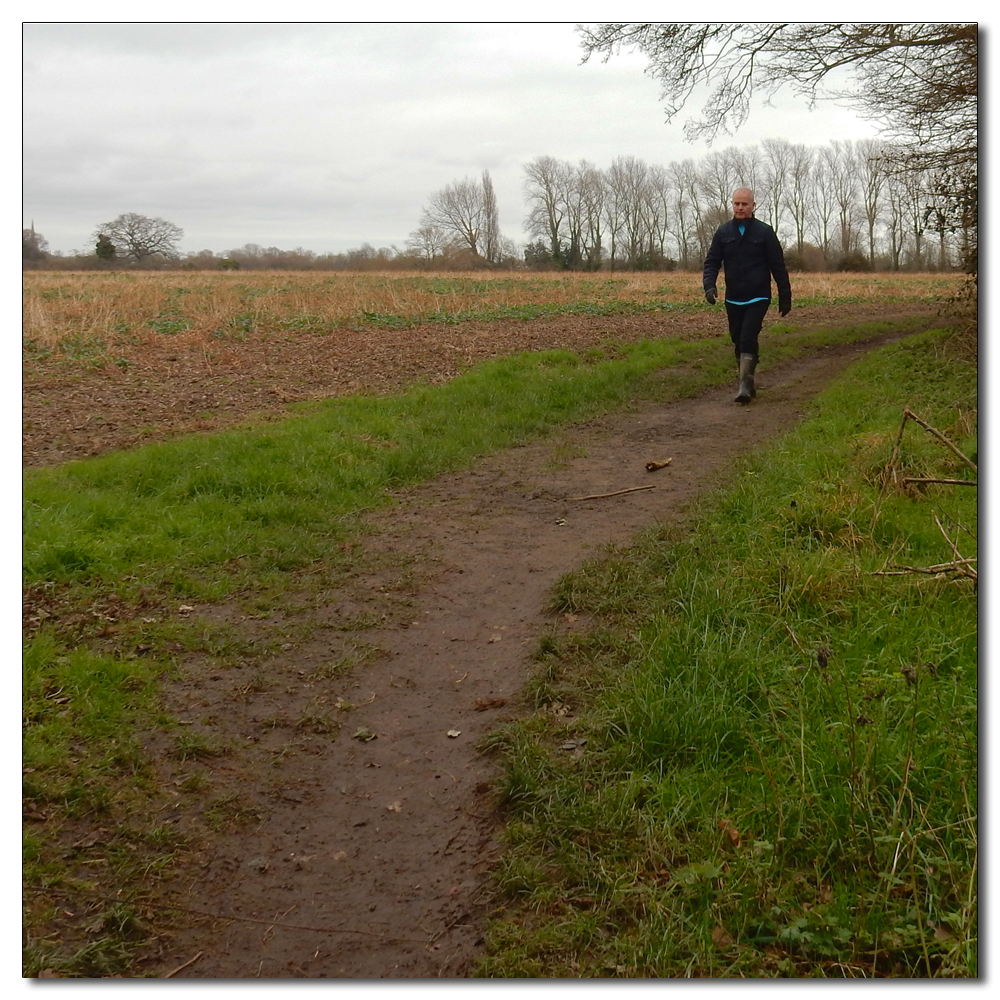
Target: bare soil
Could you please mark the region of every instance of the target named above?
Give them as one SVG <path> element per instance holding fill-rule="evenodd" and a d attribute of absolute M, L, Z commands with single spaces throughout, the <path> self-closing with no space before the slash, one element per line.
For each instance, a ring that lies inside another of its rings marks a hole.
<path fill-rule="evenodd" d="M 474 364 L 515 352 L 556 348 L 581 349 L 609 340 L 627 342 L 668 336 L 689 340 L 718 338 L 725 324 L 721 311 L 606 318 L 564 317 L 526 322 L 465 323 L 456 326 L 426 325 L 399 331 L 370 328 L 336 331 L 327 336 L 300 335 L 250 339 L 242 343 L 184 341 L 183 334 L 132 347 L 122 346 L 122 368 L 103 357 L 84 362 L 52 356 L 23 363 L 23 461 L 25 466 L 52 465 L 193 432 L 210 432 L 255 420 L 280 419 L 288 414 L 290 404 L 356 393 L 392 393 L 420 381 L 433 384 L 447 381 Z M 911 306 L 844 305 L 833 308 L 806 307 L 792 313 L 797 326 L 817 326 L 832 320 L 842 324 L 933 312 L 916 302 Z"/>
<path fill-rule="evenodd" d="M 412 490 L 391 512 L 374 516 L 369 540 L 382 559 L 359 560 L 367 569 L 309 619 L 309 627 L 270 658 L 218 671 L 192 655 L 165 694 L 165 707 L 195 733 L 231 748 L 224 756 L 173 763 L 152 735 L 149 750 L 162 758 L 163 785 L 178 788 L 161 821 L 183 831 L 205 830 L 181 784 L 199 769 L 207 774 L 203 802 L 227 821 L 187 861 L 159 898 L 185 918 L 161 936 L 136 973 L 181 978 L 453 978 L 469 976 L 481 951 L 490 905 L 488 877 L 500 849 L 491 793 L 496 764 L 477 747 L 490 731 L 523 711 L 519 698 L 541 636 L 583 625 L 551 612 L 550 593 L 559 576 L 655 524 L 685 522 L 703 494 L 732 474 L 736 458 L 793 426 L 816 395 L 874 342 L 823 349 L 789 363 L 758 368 L 758 398 L 747 407 L 732 402 L 736 384 L 643 412 L 605 417 Z M 26 380 L 26 462 L 44 464 L 145 440 L 124 417 L 139 397 L 153 414 L 157 437 L 187 431 L 201 420 L 208 429 L 282 409 L 263 395 L 328 395 L 338 386 L 386 390 L 423 377 L 442 377 L 468 362 L 521 347 L 579 346 L 622 334 L 617 321 L 508 325 L 491 343 L 483 329 L 446 332 L 464 343 L 452 364 L 412 330 L 378 358 L 334 371 L 304 350 L 292 361 L 271 355 L 229 382 L 200 368 L 196 358 L 150 363 L 144 374 L 96 371 Z M 234 607 L 194 609 L 192 614 L 231 625 L 245 636 L 293 635 L 295 611 L 250 619 Z M 223 413 L 197 418 L 192 399 L 209 386 Z M 636 338 L 656 335 L 646 317 L 634 320 Z M 645 463 L 670 459 L 667 467 L 648 473 Z M 727 338 L 705 348 L 730 352 Z M 105 418 L 96 432 L 97 398 Z"/>

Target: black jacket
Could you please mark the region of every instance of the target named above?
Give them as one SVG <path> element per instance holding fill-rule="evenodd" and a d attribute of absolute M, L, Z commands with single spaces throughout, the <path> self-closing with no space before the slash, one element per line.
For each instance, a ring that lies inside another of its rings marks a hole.
<path fill-rule="evenodd" d="M 734 218 L 720 226 L 715 233 L 704 264 L 703 283 L 705 291 L 715 288 L 720 267 L 725 267 L 725 298 L 732 301 L 745 301 L 759 297 L 771 298 L 771 277 L 773 276 L 778 292 L 779 310 L 791 306 L 791 288 L 781 246 L 772 228 L 756 218 L 738 221 Z M 738 227 L 741 223 L 745 225 L 745 233 L 741 236 Z"/>

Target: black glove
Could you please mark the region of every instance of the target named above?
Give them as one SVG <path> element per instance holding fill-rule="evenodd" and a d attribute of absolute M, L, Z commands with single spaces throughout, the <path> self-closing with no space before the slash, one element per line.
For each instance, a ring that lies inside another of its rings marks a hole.
<path fill-rule="evenodd" d="M 782 317 L 787 316 L 791 310 L 791 302 L 786 302 L 784 303 L 779 303 L 779 315 Z"/>
<path fill-rule="evenodd" d="M 715 305 L 717 300 L 717 289 L 715 287 L 705 290 L 705 298 L 709 305 Z"/>

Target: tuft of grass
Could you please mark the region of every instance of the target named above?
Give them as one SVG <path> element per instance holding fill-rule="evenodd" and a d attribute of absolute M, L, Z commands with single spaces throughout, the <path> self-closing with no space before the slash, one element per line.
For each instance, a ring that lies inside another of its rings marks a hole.
<path fill-rule="evenodd" d="M 507 818 L 505 854 L 495 876 L 499 905 L 479 974 L 488 977 L 974 977 L 977 973 L 977 604 L 973 582 L 961 578 L 879 575 L 892 565 L 927 566 L 953 558 L 933 516 L 948 522 L 967 555 L 975 555 L 976 491 L 952 487 L 888 491 L 871 468 L 889 460 L 904 404 L 953 438 L 974 437 L 975 374 L 939 332 L 909 339 L 861 362 L 818 402 L 810 419 L 778 443 L 740 464 L 735 484 L 704 506 L 687 535 L 659 530 L 565 578 L 554 593 L 555 607 L 588 616 L 595 626 L 573 642 L 545 639 L 529 696 L 538 711 L 485 741 L 505 762 L 498 793 Z M 905 437 L 905 460 L 940 475 L 955 466 L 954 456 L 927 434 Z M 551 710 L 553 703 L 573 705 L 571 717 Z"/>
<path fill-rule="evenodd" d="M 106 812 L 113 785 L 142 776 L 146 764 L 134 725 L 153 710 L 158 670 L 143 659 L 123 659 L 94 652 L 85 647 L 69 648 L 60 643 L 49 630 L 43 630 L 27 643 L 23 651 L 23 736 L 24 801 L 43 814 L 52 805 L 64 807 L 74 815 Z"/>
<path fill-rule="evenodd" d="M 181 761 L 197 760 L 205 760 L 221 756 L 226 753 L 225 748 L 212 738 L 201 733 L 184 731 L 177 734 L 171 756 Z"/>

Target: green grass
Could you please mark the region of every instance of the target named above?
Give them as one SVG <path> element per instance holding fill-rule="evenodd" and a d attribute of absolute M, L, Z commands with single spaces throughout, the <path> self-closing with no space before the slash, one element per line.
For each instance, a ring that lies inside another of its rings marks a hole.
<path fill-rule="evenodd" d="M 353 531 L 356 512 L 391 502 L 391 493 L 600 412 L 631 405 L 635 399 L 694 392 L 731 375 L 729 352 L 704 344 L 665 340 L 616 345 L 580 356 L 566 350 L 523 354 L 482 366 L 440 387 L 420 387 L 397 397 L 354 397 L 309 405 L 310 412 L 280 424 L 198 436 L 26 473 L 24 489 L 24 578 L 27 586 L 80 584 L 132 590 L 153 584 L 189 598 L 216 599 L 252 580 L 271 579 L 325 557 L 331 545 Z M 779 334 L 768 355 L 775 362 L 808 346 L 874 335 L 878 323 L 847 330 Z M 686 365 L 680 383 L 657 387 L 654 376 L 661 370 Z"/>
<path fill-rule="evenodd" d="M 110 584 L 131 575 L 140 583 L 169 583 L 174 591 L 192 597 L 217 597 L 242 576 L 260 577 L 301 567 L 322 555 L 349 531 L 356 511 L 390 502 L 390 493 L 601 409 L 620 406 L 646 374 L 694 355 L 693 347 L 662 342 L 636 345 L 622 352 L 627 360 L 585 362 L 568 351 L 526 355 L 487 365 L 440 388 L 419 387 L 402 397 L 341 399 L 313 407 L 310 413 L 278 425 L 189 438 L 47 470 L 28 472 L 25 487 L 25 582 Z"/>
<path fill-rule="evenodd" d="M 507 817 L 506 851 L 495 879 L 501 899 L 479 974 L 494 977 L 965 977 L 977 975 L 977 602 L 969 579 L 876 575 L 894 565 L 923 566 L 952 561 L 934 513 L 967 555 L 975 555 L 976 490 L 932 485 L 921 493 L 888 486 L 884 476 L 905 404 L 967 449 L 975 452 L 975 368 L 951 354 L 938 333 L 888 347 L 862 362 L 820 400 L 810 420 L 777 444 L 740 465 L 736 483 L 706 506 L 688 535 L 660 530 L 562 580 L 554 598 L 556 610 L 588 615 L 597 623 L 586 634 L 546 639 L 527 696 L 535 712 L 489 740 L 505 761 L 501 798 Z M 966 478 L 975 473 L 911 422 L 898 461 L 902 472 Z"/>
<path fill-rule="evenodd" d="M 141 772 L 143 757 L 134 726 L 140 712 L 152 710 L 155 673 L 143 660 L 128 660 L 91 651 L 85 647 L 63 648 L 48 631 L 42 633 L 24 650 L 22 687 L 24 728 L 23 745 L 24 789 L 26 798 L 43 807 L 50 801 L 60 802 L 73 815 L 107 812 L 110 795 L 107 782 L 108 775 Z M 80 733 L 86 733 L 90 748 L 76 744 Z"/>

